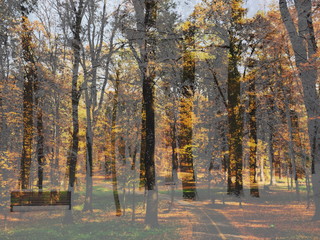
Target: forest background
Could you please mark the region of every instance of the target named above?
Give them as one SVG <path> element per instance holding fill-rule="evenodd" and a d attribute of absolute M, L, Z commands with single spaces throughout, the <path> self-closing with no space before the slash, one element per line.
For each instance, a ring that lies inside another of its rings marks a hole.
<path fill-rule="evenodd" d="M 159 189 L 166 184 L 176 190 L 180 189 L 182 199 L 199 200 L 203 186 L 212 191 L 211 200 L 225 194 L 241 199 L 246 195 L 259 199 L 261 192 L 284 181 L 289 189 L 295 189 L 295 198 L 315 207 L 313 220 L 320 219 L 320 175 L 319 60 L 319 1 L 303 0 L 288 1 L 282 0 L 259 7 L 257 2 L 236 0 L 171 1 L 141 0 L 108 1 L 103 0 L 0 0 L 0 11 L 0 207 L 6 213 L 10 204 L 10 192 L 17 189 L 27 191 L 69 190 L 73 195 L 82 192 L 83 211 L 93 211 L 93 194 L 98 176 L 103 176 L 112 189 L 116 215 L 121 216 L 125 211 L 123 200 L 127 188 L 130 194 L 145 189 L 145 224 L 151 227 L 158 226 Z M 65 220 L 73 222 L 73 211 L 67 211 Z"/>

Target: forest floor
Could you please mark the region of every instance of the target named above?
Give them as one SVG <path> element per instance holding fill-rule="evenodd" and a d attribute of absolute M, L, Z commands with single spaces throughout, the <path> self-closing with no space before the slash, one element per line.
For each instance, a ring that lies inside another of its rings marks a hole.
<path fill-rule="evenodd" d="M 219 203 L 213 204 L 209 201 L 203 201 L 186 205 L 184 210 L 190 214 L 189 229 L 189 234 L 185 231 L 182 233 L 186 234 L 182 239 L 273 239 L 312 239 L 316 240 L 320 239 L 320 221 L 311 221 L 313 209 L 306 209 L 305 205 L 299 202 L 282 203 L 269 201 L 261 201 L 253 199 L 250 201 L 243 201 L 241 208 L 238 202 L 234 201 L 227 202 L 226 204 Z M 199 231 L 199 224 L 202 225 L 202 230 Z"/>
<path fill-rule="evenodd" d="M 240 202 L 238 198 L 228 197 L 224 196 L 224 202 L 222 197 L 218 195 L 213 203 L 209 199 L 205 197 L 206 189 L 202 189 L 202 196 L 199 201 L 193 202 L 189 202 L 178 200 L 175 204 L 176 208 L 182 207 L 184 211 L 188 213 L 188 226 L 182 233 L 182 239 L 258 239 L 286 239 L 290 240 L 301 239 L 305 239 L 320 240 L 320 221 L 312 221 L 312 217 L 314 211 L 312 203 L 308 209 L 305 199 L 305 194 L 302 190 L 300 198 L 304 201 L 297 201 L 295 192 L 290 190 L 284 189 L 282 184 L 270 188 L 272 189 L 267 191 L 264 190 L 260 191 L 260 198 L 254 198 L 250 197 L 248 191 Z"/>
<path fill-rule="evenodd" d="M 181 189 L 177 188 L 174 192 L 174 200 L 171 204 L 170 186 L 159 185 L 159 221 L 160 227 L 156 229 L 146 229 L 144 225 L 144 196 L 143 191 L 138 191 L 136 195 L 136 217 L 133 223 L 132 218 L 132 192 L 127 191 L 127 197 L 125 203 L 120 192 L 122 206 L 126 203 L 125 216 L 116 217 L 114 213 L 114 205 L 111 184 L 100 179 L 96 179 L 95 183 L 93 203 L 94 212 L 82 212 L 84 196 L 83 192 L 78 193 L 73 213 L 74 217 L 74 224 L 64 224 L 64 211 L 34 211 L 7 213 L 6 223 L 4 219 L 5 214 L 0 214 L 0 240 L 75 239 L 88 239 L 92 240 L 109 239 L 146 239 L 159 240 L 166 239 L 170 240 L 179 239 L 189 240 L 194 239 L 216 240 L 223 239 L 229 240 L 238 239 L 315 239 L 320 239 L 320 221 L 311 221 L 313 210 L 312 203 L 310 208 L 306 209 L 305 192 L 301 191 L 301 201 L 297 201 L 295 191 L 288 191 L 282 183 L 267 190 L 260 190 L 260 198 L 251 198 L 246 191 L 241 201 L 241 206 L 238 198 L 228 197 L 222 194 L 222 189 L 211 187 L 216 190 L 211 191 L 210 196 L 215 196 L 214 204 L 210 199 L 207 184 L 197 186 L 199 199 L 195 201 L 186 201 L 181 198 Z"/>

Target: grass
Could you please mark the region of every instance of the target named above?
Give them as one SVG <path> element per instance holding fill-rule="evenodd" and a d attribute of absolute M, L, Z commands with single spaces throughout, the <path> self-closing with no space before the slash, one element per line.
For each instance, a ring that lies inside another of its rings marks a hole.
<path fill-rule="evenodd" d="M 136 222 L 131 222 L 132 192 L 126 195 L 126 216 L 120 217 L 115 217 L 115 211 L 113 193 L 110 187 L 110 183 L 107 183 L 108 187 L 103 184 L 94 186 L 93 193 L 93 212 L 82 212 L 83 206 L 85 191 L 81 190 L 77 191 L 75 195 L 75 204 L 73 213 L 74 219 L 74 224 L 62 224 L 63 216 L 63 212 L 39 212 L 25 213 L 19 217 L 19 214 L 13 214 L 7 231 L 0 230 L 0 240 L 32 240 L 42 239 L 46 240 L 65 239 L 88 239 L 92 240 L 99 239 L 150 239 L 154 240 L 167 239 L 180 239 L 178 231 L 181 231 L 180 221 L 180 217 L 185 218 L 181 215 L 177 214 L 168 221 L 163 219 L 166 217 L 170 218 L 171 213 L 163 211 L 168 208 L 168 203 L 170 198 L 167 197 L 163 200 L 159 202 L 159 212 L 162 212 L 159 218 L 161 222 L 160 227 L 155 229 L 147 229 L 143 223 L 145 210 L 142 209 L 144 198 L 142 190 L 135 195 L 137 220 Z M 243 198 L 245 212 L 241 212 L 236 204 L 232 204 L 235 200 L 225 194 L 226 189 L 220 186 L 213 185 L 209 194 L 206 183 L 198 185 L 197 192 L 200 201 L 209 199 L 213 196 L 217 201 L 217 205 L 209 205 L 229 218 L 231 222 L 238 218 L 234 223 L 238 227 L 244 229 L 248 235 L 263 236 L 271 236 L 271 231 L 277 231 L 272 235 L 280 237 L 274 239 L 317 239 L 313 233 L 303 230 L 306 229 L 317 228 L 309 223 L 303 226 L 303 228 L 292 229 L 293 225 L 287 226 L 286 222 L 293 220 L 305 212 L 305 207 L 296 201 L 295 195 L 295 191 L 288 191 L 285 181 L 266 190 L 260 185 L 261 199 L 252 199 L 249 195 L 248 188 L 245 189 L 245 194 Z M 260 225 L 260 229 L 266 232 L 258 233 L 256 229 L 247 228 L 243 227 L 243 214 L 247 215 L 248 224 L 251 222 L 254 226 L 263 221 Z M 159 194 L 171 196 L 170 187 L 162 187 L 159 187 Z M 179 184 L 179 188 L 174 191 L 175 199 L 182 197 L 182 190 Z M 301 195 L 303 201 L 306 194 L 305 189 L 302 184 L 301 189 Z M 122 207 L 123 205 L 123 196 L 120 188 L 119 195 Z M 226 201 L 226 205 L 220 204 L 223 197 Z M 297 214 L 286 218 L 286 215 L 295 213 L 296 208 Z M 309 219 L 309 216 L 305 216 L 304 219 Z"/>
<path fill-rule="evenodd" d="M 69 240 L 92 239 L 156 239 L 178 239 L 178 237 L 175 233 L 175 227 L 171 226 L 164 226 L 154 229 L 145 229 L 144 224 L 130 222 L 120 219 L 116 220 L 99 222 L 83 222 L 66 225 L 58 224 L 40 227 L 32 227 L 21 229 L 14 229 L 0 233 L 0 240 L 28 240 L 33 239 L 52 240 L 71 239 Z"/>
<path fill-rule="evenodd" d="M 94 212 L 82 212 L 85 191 L 78 191 L 75 195 L 75 205 L 73 208 L 74 224 L 62 224 L 63 220 L 63 213 L 53 212 L 54 216 L 45 212 L 32 212 L 21 215 L 16 214 L 15 217 L 20 218 L 16 224 L 10 223 L 10 228 L 6 231 L 0 231 L 0 240 L 35 240 L 39 239 L 44 240 L 67 239 L 73 240 L 88 239 L 92 240 L 99 239 L 151 239 L 155 240 L 170 239 L 180 239 L 176 233 L 177 225 L 172 224 L 161 224 L 159 228 L 151 229 L 146 229 L 144 224 L 140 221 L 136 222 L 131 221 L 130 209 L 132 202 L 132 194 L 126 196 L 127 215 L 122 217 L 115 217 L 115 210 L 112 190 L 106 188 L 102 186 L 94 186 L 93 193 L 93 204 Z M 137 210 L 140 214 L 140 220 L 143 216 L 141 207 L 143 203 L 143 194 L 137 194 L 135 198 Z M 122 202 L 121 192 L 119 192 L 120 198 Z M 21 216 L 26 217 L 26 219 L 21 219 Z"/>

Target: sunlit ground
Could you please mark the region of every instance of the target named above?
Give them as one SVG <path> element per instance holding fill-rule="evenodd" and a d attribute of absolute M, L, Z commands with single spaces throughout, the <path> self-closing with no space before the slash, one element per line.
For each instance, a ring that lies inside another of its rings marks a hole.
<path fill-rule="evenodd" d="M 160 227 L 156 229 L 149 229 L 145 227 L 144 222 L 145 211 L 144 206 L 144 194 L 141 190 L 136 193 L 136 213 L 134 222 L 132 218 L 132 189 L 127 189 L 125 200 L 120 188 L 121 207 L 126 206 L 124 216 L 116 217 L 110 181 L 104 181 L 102 177 L 96 179 L 95 184 L 93 202 L 94 212 L 83 212 L 84 191 L 78 191 L 76 197 L 76 204 L 74 208 L 74 224 L 64 224 L 64 210 L 52 211 L 31 211 L 7 213 L 6 222 L 3 213 L 0 217 L 0 239 L 26 240 L 41 239 L 167 239 L 320 239 L 320 232 L 319 221 L 311 221 L 313 210 L 313 204 L 307 209 L 305 186 L 301 186 L 301 201 L 297 201 L 294 189 L 289 191 L 285 181 L 276 185 L 267 190 L 260 189 L 260 199 L 250 198 L 247 190 L 241 200 L 224 195 L 224 188 L 211 185 L 211 191 L 208 191 L 208 183 L 198 184 L 198 194 L 199 200 L 195 202 L 181 200 L 182 190 L 178 187 L 174 187 L 174 201 L 171 205 L 171 187 L 159 183 L 159 219 Z"/>

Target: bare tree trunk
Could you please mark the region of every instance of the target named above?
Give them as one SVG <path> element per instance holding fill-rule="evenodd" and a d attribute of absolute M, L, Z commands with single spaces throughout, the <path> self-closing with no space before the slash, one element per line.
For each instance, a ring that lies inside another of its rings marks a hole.
<path fill-rule="evenodd" d="M 54 104 L 55 108 L 54 124 L 53 128 L 54 134 L 53 133 L 54 143 L 53 156 L 51 166 L 51 173 L 52 171 L 51 178 L 51 182 L 52 186 L 56 188 L 59 187 L 60 173 L 59 157 L 60 153 L 60 140 L 61 142 L 60 133 L 60 110 L 59 112 L 60 104 L 60 95 L 57 91 L 55 94 L 55 100 Z"/>
<path fill-rule="evenodd" d="M 113 108 L 111 124 L 112 129 L 111 132 L 111 166 L 112 178 L 113 194 L 115 203 L 116 211 L 116 216 L 121 216 L 122 214 L 121 209 L 120 200 L 118 192 L 117 179 L 116 158 L 116 134 L 117 130 L 116 127 L 116 123 L 118 104 L 119 84 L 120 79 L 119 78 L 119 73 L 116 73 L 115 91 L 113 101 Z"/>
<path fill-rule="evenodd" d="M 315 211 L 313 219 L 316 220 L 320 219 L 320 135 L 320 119 L 318 119 L 320 108 L 319 98 L 317 92 L 317 84 L 316 86 L 318 75 L 317 68 L 314 59 L 314 54 L 316 53 L 317 49 L 312 19 L 312 0 L 295 0 L 295 6 L 298 16 L 298 28 L 296 28 L 295 24 L 290 14 L 286 0 L 279 0 L 279 4 L 282 20 L 288 32 L 292 46 L 294 50 L 296 65 L 299 71 L 299 75 L 302 82 L 304 103 L 307 111 L 308 121 L 308 129 L 312 160 L 312 182 L 315 207 Z"/>
<path fill-rule="evenodd" d="M 131 169 L 133 172 L 133 178 L 132 187 L 133 185 L 132 194 L 132 218 L 131 218 L 133 222 L 135 222 L 136 214 L 136 201 L 135 197 L 136 191 L 136 166 L 135 162 L 136 163 L 137 145 L 136 145 L 132 155 L 132 164 Z"/>
<path fill-rule="evenodd" d="M 83 209 L 83 211 L 93 211 L 92 204 L 93 181 L 93 142 L 92 144 L 93 138 L 92 136 L 93 134 L 91 130 L 91 123 L 90 125 L 91 120 L 87 120 L 86 139 L 86 194 L 85 201 Z"/>
<path fill-rule="evenodd" d="M 88 22 L 89 26 L 87 29 L 87 34 L 89 46 L 91 65 L 91 84 L 89 88 L 89 76 L 86 74 L 85 100 L 86 104 L 86 118 L 87 122 L 86 131 L 86 169 L 86 196 L 83 211 L 92 211 L 92 202 L 93 180 L 93 159 L 94 129 L 104 96 L 106 82 L 108 78 L 110 60 L 113 53 L 113 40 L 115 31 L 118 27 L 118 10 L 116 11 L 115 18 L 115 22 L 111 34 L 109 49 L 109 54 L 107 58 L 105 73 L 105 78 L 100 97 L 100 102 L 98 106 L 97 91 L 97 74 L 99 63 L 99 61 L 102 61 L 101 56 L 102 48 L 104 40 L 104 33 L 107 20 L 106 13 L 107 2 L 104 0 L 103 3 L 102 12 L 101 16 L 98 16 L 96 12 L 100 6 L 96 5 L 94 1 L 90 1 L 88 5 Z M 101 17 L 101 25 L 99 29 L 95 26 L 96 17 Z M 82 58 L 85 59 L 85 54 Z"/>
<path fill-rule="evenodd" d="M 275 174 L 274 157 L 273 139 L 273 127 L 268 124 L 268 147 L 267 145 L 268 151 L 269 166 L 270 170 L 270 181 L 269 185 L 272 186 L 276 183 Z"/>
<path fill-rule="evenodd" d="M 76 178 L 76 169 L 78 157 L 79 139 L 79 112 L 78 114 L 79 101 L 82 89 L 78 90 L 78 82 L 80 62 L 81 40 L 80 34 L 81 30 L 81 24 L 83 16 L 83 12 L 85 8 L 85 0 L 79 0 L 77 8 L 73 8 L 74 19 L 74 23 L 70 27 L 73 33 L 72 46 L 73 55 L 72 76 L 71 102 L 72 110 L 72 137 L 71 144 L 68 155 L 68 164 L 67 169 L 69 180 L 69 189 L 71 192 L 72 199 L 71 197 L 72 202 L 71 206 L 73 205 L 74 187 L 75 182 Z M 73 223 L 72 211 L 66 211 L 65 222 L 68 223 Z M 72 0 L 71 4 L 75 4 Z"/>
<path fill-rule="evenodd" d="M 177 143 L 177 134 L 176 136 L 177 128 L 177 121 L 175 115 L 174 117 L 174 121 L 172 125 L 172 135 L 171 144 L 172 154 L 171 158 L 172 162 L 172 180 L 175 184 L 177 182 L 178 178 L 178 160 Z M 173 114 L 175 114 L 174 112 Z"/>
<path fill-rule="evenodd" d="M 295 183 L 296 191 L 296 196 L 299 202 L 300 200 L 300 195 L 298 178 L 297 174 L 296 159 L 294 148 L 293 130 L 292 121 L 292 117 L 289 108 L 288 104 L 286 104 L 286 112 L 287 122 L 289 130 L 289 154 L 291 162 L 291 167 L 292 171 L 291 175 L 291 179 L 294 179 Z"/>
<path fill-rule="evenodd" d="M 91 95 L 91 99 L 89 96 L 88 81 L 88 77 L 85 73 L 85 80 L 84 78 L 85 83 L 84 86 L 85 90 L 86 116 L 86 125 L 87 123 L 86 130 L 86 193 L 83 211 L 93 211 L 92 204 L 93 178 L 92 180 L 93 174 L 93 136 L 92 121 L 91 108 L 93 103 L 92 102 L 92 92 Z"/>
<path fill-rule="evenodd" d="M 303 165 L 305 173 L 306 183 L 305 181 L 307 193 L 307 209 L 309 209 L 310 205 L 310 197 L 311 191 L 310 191 L 311 189 L 310 182 L 309 169 L 307 167 L 307 157 L 305 153 L 303 153 Z"/>

